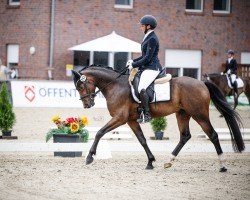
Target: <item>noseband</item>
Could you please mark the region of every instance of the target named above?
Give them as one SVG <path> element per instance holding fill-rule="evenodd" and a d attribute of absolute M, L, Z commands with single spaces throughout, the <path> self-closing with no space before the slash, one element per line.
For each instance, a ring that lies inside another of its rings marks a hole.
<path fill-rule="evenodd" d="M 91 84 L 93 83 L 90 83 L 85 75 L 79 74 L 80 76 L 79 80 L 76 81 L 75 86 L 77 88 L 78 83 L 81 82 L 84 84 L 84 88 L 87 92 L 88 93 L 82 96 L 81 95 L 79 100 L 83 100 L 88 97 L 92 101 L 90 102 L 94 102 L 94 99 L 97 94 L 103 89 L 112 83 L 112 81 L 111 81 L 105 85 L 105 86 L 100 89 L 97 90 L 99 91 L 94 92 L 90 92 L 87 86 L 87 83 Z M 115 78 L 115 80 L 117 79 L 125 73 L 128 68 L 127 66 L 126 68 L 124 68 L 120 74 Z"/>

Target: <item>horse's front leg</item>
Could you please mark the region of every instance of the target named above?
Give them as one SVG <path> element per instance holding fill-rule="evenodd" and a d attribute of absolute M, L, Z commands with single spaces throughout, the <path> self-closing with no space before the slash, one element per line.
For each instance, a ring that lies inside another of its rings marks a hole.
<path fill-rule="evenodd" d="M 124 120 L 122 120 L 119 118 L 114 117 L 103 127 L 98 131 L 96 135 L 93 143 L 90 150 L 88 155 L 86 159 L 86 164 L 88 164 L 92 163 L 94 159 L 93 160 L 93 155 L 97 154 L 96 153 L 97 146 L 99 142 L 100 139 L 108 132 L 118 127 L 123 124 L 125 124 Z"/>
<path fill-rule="evenodd" d="M 146 169 L 152 169 L 154 168 L 152 164 L 153 161 L 155 161 L 155 158 L 149 148 L 146 141 L 146 138 L 145 138 L 140 126 L 138 122 L 136 121 L 130 121 L 128 122 L 127 122 L 130 127 L 136 136 L 140 143 L 143 147 L 148 157 L 148 163 L 146 167 Z"/>

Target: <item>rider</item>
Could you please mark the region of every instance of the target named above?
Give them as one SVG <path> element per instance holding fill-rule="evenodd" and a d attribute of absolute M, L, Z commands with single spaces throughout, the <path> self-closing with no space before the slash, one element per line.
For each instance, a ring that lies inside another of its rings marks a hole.
<path fill-rule="evenodd" d="M 133 60 L 128 61 L 126 66 L 129 66 L 129 69 L 136 68 L 138 67 L 140 72 L 142 72 L 141 75 L 138 88 L 138 91 L 140 95 L 140 98 L 144 112 L 144 119 L 142 115 L 140 117 L 137 121 L 140 123 L 150 122 L 151 118 L 149 107 L 149 98 L 146 92 L 147 87 L 152 83 L 162 70 L 162 67 L 160 63 L 158 58 L 159 46 L 159 42 L 157 37 L 154 31 L 157 25 L 157 22 L 154 16 L 150 15 L 145 15 L 140 19 L 141 29 L 145 35 L 142 42 L 141 46 L 142 52 L 142 56 Z"/>
<path fill-rule="evenodd" d="M 228 76 L 230 80 L 231 84 L 233 87 L 235 93 L 237 94 L 238 91 L 237 86 L 238 86 L 237 83 L 236 79 L 237 77 L 237 63 L 235 59 L 234 58 L 234 51 L 232 50 L 228 50 L 227 55 L 228 55 L 228 59 L 226 61 L 226 68 L 223 73 L 226 74 L 224 73 L 228 74 Z"/>

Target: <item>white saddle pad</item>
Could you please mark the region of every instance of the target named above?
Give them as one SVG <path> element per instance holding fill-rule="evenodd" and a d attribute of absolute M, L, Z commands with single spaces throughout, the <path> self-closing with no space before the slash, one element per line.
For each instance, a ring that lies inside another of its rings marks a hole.
<path fill-rule="evenodd" d="M 170 82 L 165 82 L 167 83 L 159 84 L 155 84 L 155 88 L 154 86 L 155 91 L 155 95 L 153 99 L 154 100 L 149 103 L 151 103 L 155 102 L 166 101 L 170 100 Z M 131 88 L 132 95 L 134 99 L 137 103 L 141 103 L 141 102 L 136 96 L 134 92 L 134 89 L 132 85 Z"/>
<path fill-rule="evenodd" d="M 244 83 L 242 79 L 240 78 L 238 78 L 236 79 L 237 83 L 237 88 L 240 88 L 244 87 Z M 229 77 L 227 75 L 228 86 L 232 89 L 233 88 L 230 81 Z"/>

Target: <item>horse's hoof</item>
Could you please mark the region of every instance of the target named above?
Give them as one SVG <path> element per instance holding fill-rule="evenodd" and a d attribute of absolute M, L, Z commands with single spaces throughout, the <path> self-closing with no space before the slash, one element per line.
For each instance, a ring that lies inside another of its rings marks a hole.
<path fill-rule="evenodd" d="M 221 167 L 223 168 L 220 168 L 219 172 L 227 172 L 227 168 L 225 167 Z"/>
<path fill-rule="evenodd" d="M 151 170 L 154 169 L 153 165 L 147 165 L 145 169 L 147 170 Z"/>
<path fill-rule="evenodd" d="M 164 168 L 169 168 L 173 165 L 170 163 L 165 163 L 164 166 Z"/>
<path fill-rule="evenodd" d="M 88 165 L 92 163 L 94 159 L 93 157 L 87 157 L 86 160 L 86 165 Z"/>

